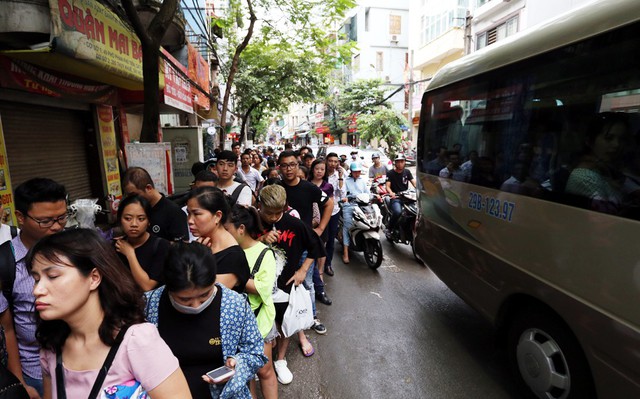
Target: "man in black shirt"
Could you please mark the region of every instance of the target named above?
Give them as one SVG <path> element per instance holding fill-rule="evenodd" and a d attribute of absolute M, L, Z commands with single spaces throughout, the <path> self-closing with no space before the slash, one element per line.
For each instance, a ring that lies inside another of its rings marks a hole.
<path fill-rule="evenodd" d="M 389 221 L 388 230 L 393 231 L 402 211 L 402 204 L 400 198 L 396 197 L 396 193 L 408 190 L 409 182 L 416 188 L 416 183 L 410 171 L 405 168 L 406 161 L 403 154 L 398 154 L 394 160 L 394 169 L 387 171 L 387 178 L 386 187 L 391 199 L 390 207 L 392 215 Z"/>
<path fill-rule="evenodd" d="M 186 215 L 179 206 L 166 198 L 156 189 L 152 180 L 149 174 L 145 169 L 138 167 L 131 167 L 125 172 L 123 180 L 125 195 L 138 194 L 150 202 L 152 208 L 149 217 L 149 224 L 148 231 L 156 235 L 171 241 L 187 240 L 189 236 L 188 231 L 187 219 Z"/>
<path fill-rule="evenodd" d="M 288 204 L 300 214 L 301 220 L 311 227 L 313 218 L 313 203 L 316 203 L 321 212 L 321 219 L 319 225 L 314 230 L 320 238 L 329 222 L 333 208 L 333 200 L 316 185 L 308 181 L 300 179 L 298 175 L 298 163 L 294 152 L 290 151 L 285 151 L 280 154 L 278 161 L 284 185 L 286 191 Z M 324 290 L 324 284 L 321 279 L 316 263 L 313 269 L 307 279 L 306 284 L 311 285 L 310 290 L 315 315 L 315 300 L 317 299 L 327 305 L 331 305 L 331 301 Z M 324 334 L 327 331 L 317 326 L 313 329 L 320 334 Z M 321 241 L 318 245 L 323 245 Z"/>

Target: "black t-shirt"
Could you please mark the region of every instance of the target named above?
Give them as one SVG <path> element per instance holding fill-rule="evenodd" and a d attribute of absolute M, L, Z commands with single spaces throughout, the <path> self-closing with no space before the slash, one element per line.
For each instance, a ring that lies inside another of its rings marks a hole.
<path fill-rule="evenodd" d="M 135 254 L 138 262 L 144 271 L 148 274 L 150 278 L 159 282 L 158 286 L 164 285 L 162 274 L 165 259 L 168 253 L 170 246 L 170 242 L 151 233 L 148 240 L 143 244 L 135 249 Z M 119 255 L 125 265 L 130 266 L 127 259 L 124 255 L 120 254 Z"/>
<path fill-rule="evenodd" d="M 218 287 L 216 296 L 210 305 L 200 313 L 195 315 L 180 313 L 171 305 L 166 288 L 163 292 L 159 302 L 158 315 L 158 330 L 160 335 L 170 348 L 179 361 L 180 367 L 184 373 L 193 398 L 210 398 L 209 384 L 203 381 L 201 376 L 214 369 L 224 365 L 220 326 L 220 318 L 222 290 Z"/>
<path fill-rule="evenodd" d="M 326 256 L 325 248 L 317 234 L 311 229 L 310 225 L 306 225 L 301 220 L 287 214 L 283 214 L 282 218 L 275 224 L 275 228 L 280 234 L 280 240 L 274 245 L 282 250 L 286 253 L 287 262 L 282 272 L 277 281 L 278 287 L 289 294 L 292 284 L 286 285 L 287 282 L 300 267 L 300 260 L 304 250 L 308 251 L 308 258 L 317 259 Z M 264 224 L 265 233 L 273 229 L 273 225 Z"/>
<path fill-rule="evenodd" d="M 250 276 L 250 269 L 244 252 L 239 245 L 234 245 L 214 254 L 216 261 L 216 274 L 234 274 L 238 279 L 237 286 L 232 289 L 239 293 L 243 293 L 246 284 Z"/>
<path fill-rule="evenodd" d="M 294 186 L 290 186 L 285 183 L 284 186 L 286 193 L 288 204 L 300 214 L 300 219 L 309 226 L 312 226 L 313 214 L 313 203 L 317 203 L 322 215 L 324 205 L 328 200 L 329 198 L 326 193 L 314 184 L 308 181 L 301 179 L 299 183 Z"/>
<path fill-rule="evenodd" d="M 149 226 L 148 231 L 170 241 L 176 241 L 187 240 L 189 237 L 188 232 L 187 217 L 184 211 L 177 205 L 163 196 L 157 204 L 152 207 L 149 217 Z"/>
<path fill-rule="evenodd" d="M 390 182 L 392 192 L 397 193 L 407 190 L 409 187 L 409 182 L 414 178 L 409 170 L 405 169 L 400 173 L 396 172 L 393 168 L 392 170 L 387 171 L 387 178 Z"/>

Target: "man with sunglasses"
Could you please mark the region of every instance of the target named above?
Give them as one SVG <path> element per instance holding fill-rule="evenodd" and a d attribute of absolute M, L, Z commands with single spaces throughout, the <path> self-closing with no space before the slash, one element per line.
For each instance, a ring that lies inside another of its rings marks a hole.
<path fill-rule="evenodd" d="M 64 186 L 50 179 L 44 178 L 34 178 L 19 185 L 15 190 L 15 212 L 20 229 L 20 234 L 10 241 L 11 247 L 6 247 L 10 243 L 5 243 L 0 249 L 4 252 L 12 249 L 14 261 L 10 262 L 5 255 L 0 257 L 0 265 L 4 298 L 9 301 L 13 315 L 21 366 L 17 376 L 25 385 L 32 399 L 43 395 L 42 384 L 42 375 L 39 356 L 39 348 L 35 336 L 36 328 L 33 304 L 35 300 L 32 293 L 35 281 L 26 268 L 25 257 L 28 251 L 39 239 L 63 230 L 68 219 L 66 198 L 67 194 Z M 7 302 L 0 300 L 0 311 L 7 306 Z"/>

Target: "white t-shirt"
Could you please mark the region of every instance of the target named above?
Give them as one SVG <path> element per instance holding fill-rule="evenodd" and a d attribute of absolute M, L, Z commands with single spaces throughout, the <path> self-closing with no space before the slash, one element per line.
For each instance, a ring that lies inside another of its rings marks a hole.
<path fill-rule="evenodd" d="M 246 183 L 250 186 L 251 190 L 255 191 L 258 184 L 264 180 L 261 175 L 259 171 L 252 167 L 251 166 L 248 172 L 246 172 L 242 169 L 240 169 Z"/>
<path fill-rule="evenodd" d="M 236 202 L 237 204 L 245 206 L 252 206 L 252 192 L 250 186 L 245 186 L 240 193 Z M 219 190 L 220 189 L 228 195 L 231 196 L 236 188 L 242 184 L 232 180 L 232 184 L 226 187 L 222 187 L 218 185 Z"/>
<path fill-rule="evenodd" d="M 2 224 L 0 228 L 0 244 L 1 244 L 12 239 L 11 232 L 11 227 L 8 225 Z"/>

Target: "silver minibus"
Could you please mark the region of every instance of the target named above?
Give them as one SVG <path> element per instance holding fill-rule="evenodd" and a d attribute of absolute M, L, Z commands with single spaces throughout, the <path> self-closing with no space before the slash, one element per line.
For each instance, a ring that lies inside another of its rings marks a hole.
<path fill-rule="evenodd" d="M 417 254 L 451 289 L 496 326 L 498 341 L 504 345 L 509 363 L 527 394 L 540 398 L 640 398 L 640 0 L 598 0 L 448 64 L 435 74 L 422 98 L 418 144 L 419 213 L 415 243 Z"/>

